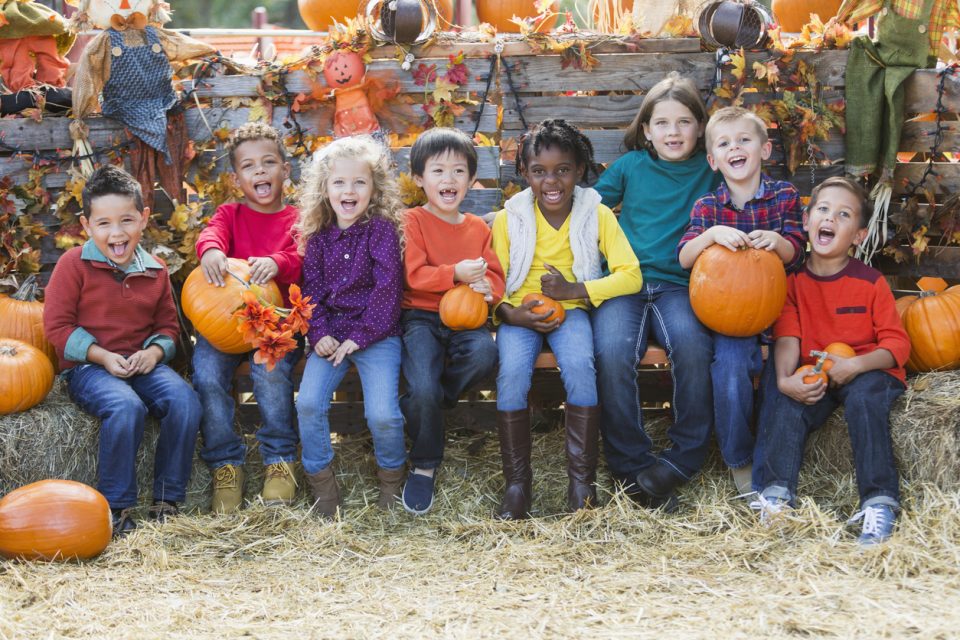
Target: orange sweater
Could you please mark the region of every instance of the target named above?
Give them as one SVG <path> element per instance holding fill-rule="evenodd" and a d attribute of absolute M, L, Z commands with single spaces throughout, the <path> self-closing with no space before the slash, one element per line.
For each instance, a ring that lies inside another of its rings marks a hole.
<path fill-rule="evenodd" d="M 454 277 L 454 266 L 462 260 L 483 257 L 488 263 L 487 278 L 491 281 L 495 305 L 504 293 L 504 275 L 498 259 L 492 248 L 491 231 L 481 218 L 470 214 L 464 214 L 464 220 L 459 224 L 451 224 L 440 219 L 422 207 L 406 210 L 404 226 L 406 244 L 404 253 L 405 277 L 402 307 L 406 309 L 418 309 L 437 312 L 440 299 L 445 292 L 455 286 Z"/>

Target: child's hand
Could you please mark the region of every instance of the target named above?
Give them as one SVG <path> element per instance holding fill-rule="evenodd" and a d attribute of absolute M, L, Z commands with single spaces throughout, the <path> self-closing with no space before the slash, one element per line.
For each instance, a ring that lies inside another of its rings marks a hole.
<path fill-rule="evenodd" d="M 346 356 L 355 352 L 359 349 L 358 345 L 353 341 L 348 339 L 339 344 L 339 345 L 333 354 L 327 357 L 328 361 L 332 362 L 334 366 L 339 366 Z"/>
<path fill-rule="evenodd" d="M 825 394 L 828 386 L 819 378 L 813 383 L 808 384 L 803 382 L 804 373 L 795 373 L 787 377 L 778 379 L 778 388 L 785 395 L 798 402 L 809 405 L 816 404 Z"/>
<path fill-rule="evenodd" d="M 500 305 L 499 312 L 502 319 L 509 324 L 532 329 L 541 333 L 548 333 L 558 327 L 560 323 L 559 319 L 545 321 L 546 317 L 552 314 L 552 310 L 541 312 L 535 311 L 535 307 L 543 304 L 532 299 L 518 307 L 514 307 L 508 304 Z"/>
<path fill-rule="evenodd" d="M 163 350 L 158 346 L 152 345 L 146 349 L 138 351 L 127 358 L 127 362 L 130 373 L 129 375 L 141 375 L 149 373 L 155 368 L 158 363 L 162 361 L 164 355 Z"/>
<path fill-rule="evenodd" d="M 484 277 L 487 269 L 487 263 L 482 257 L 477 259 L 466 259 L 461 261 L 455 265 L 454 280 L 466 283 L 473 283 L 478 281 Z"/>
<path fill-rule="evenodd" d="M 209 249 L 202 254 L 200 265 L 203 273 L 208 283 L 221 287 L 225 285 L 224 277 L 227 272 L 228 266 L 228 259 L 224 252 L 218 249 Z"/>
<path fill-rule="evenodd" d="M 335 352 L 340 345 L 339 341 L 329 335 L 321 338 L 314 346 L 314 350 L 317 355 L 323 357 L 329 356 Z"/>
<path fill-rule="evenodd" d="M 768 230 L 754 230 L 748 234 L 750 245 L 755 249 L 760 249 L 770 251 L 776 250 L 782 237 L 774 231 Z"/>
<path fill-rule="evenodd" d="M 826 357 L 831 360 L 833 364 L 829 371 L 828 377 L 829 377 L 831 386 L 842 386 L 849 383 L 863 371 L 858 357 L 842 358 L 829 355 Z"/>
<path fill-rule="evenodd" d="M 133 373 L 129 364 L 128 360 L 119 354 L 110 352 L 103 356 L 100 363 L 106 371 L 115 377 L 124 379 L 130 377 Z"/>
<path fill-rule="evenodd" d="M 272 258 L 266 257 L 249 257 L 248 262 L 251 266 L 251 273 L 250 282 L 258 285 L 267 283 L 275 277 L 279 271 L 278 265 Z"/>
<path fill-rule="evenodd" d="M 569 282 L 565 278 L 556 268 L 551 265 L 544 263 L 544 266 L 548 273 L 541 276 L 541 290 L 543 294 L 555 300 L 566 300 L 586 298 L 587 294 L 585 286 L 581 283 L 577 282 Z"/>
<path fill-rule="evenodd" d="M 487 303 L 491 303 L 493 300 L 493 292 L 491 282 L 486 278 L 481 278 L 480 280 L 470 283 L 469 286 L 472 290 L 484 295 L 484 299 Z"/>
<path fill-rule="evenodd" d="M 749 238 L 747 234 L 735 228 L 722 225 L 716 225 L 707 231 L 715 244 L 721 245 L 732 251 L 750 246 Z"/>

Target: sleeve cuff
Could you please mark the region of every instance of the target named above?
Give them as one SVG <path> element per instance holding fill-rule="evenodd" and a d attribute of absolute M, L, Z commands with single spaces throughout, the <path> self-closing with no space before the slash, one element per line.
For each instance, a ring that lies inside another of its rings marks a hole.
<path fill-rule="evenodd" d="M 149 337 L 143 344 L 143 348 L 145 349 L 153 345 L 158 345 L 163 351 L 164 355 L 162 363 L 166 364 L 172 360 L 176 352 L 176 348 L 174 340 L 168 336 L 160 334 L 156 334 Z"/>
<path fill-rule="evenodd" d="M 88 362 L 87 357 L 87 352 L 92 344 L 96 343 L 95 337 L 87 331 L 81 327 L 77 327 L 69 336 L 64 349 L 64 358 L 73 362 L 84 363 Z"/>

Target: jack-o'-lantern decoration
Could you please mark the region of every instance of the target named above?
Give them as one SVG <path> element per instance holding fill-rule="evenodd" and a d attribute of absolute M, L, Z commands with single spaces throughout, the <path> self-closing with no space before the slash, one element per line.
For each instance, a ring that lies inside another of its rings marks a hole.
<path fill-rule="evenodd" d="M 323 69 L 324 78 L 328 86 L 335 89 L 343 89 L 361 84 L 366 74 L 366 67 L 361 56 L 356 52 L 348 50 L 339 50 L 334 52 L 326 59 Z"/>
<path fill-rule="evenodd" d="M 374 112 L 364 87 L 366 67 L 360 54 L 350 50 L 338 50 L 329 55 L 324 64 L 323 71 L 324 79 L 333 91 L 335 99 L 334 134 L 337 138 L 360 134 L 372 134 L 380 129 L 379 122 Z"/>

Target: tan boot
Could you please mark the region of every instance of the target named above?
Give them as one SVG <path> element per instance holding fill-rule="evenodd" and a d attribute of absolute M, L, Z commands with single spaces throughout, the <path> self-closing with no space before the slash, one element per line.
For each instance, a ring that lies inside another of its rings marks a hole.
<path fill-rule="evenodd" d="M 305 474 L 314 502 L 314 508 L 320 515 L 331 518 L 335 517 L 340 504 L 340 497 L 335 474 L 331 465 L 316 474 Z"/>
<path fill-rule="evenodd" d="M 230 464 L 216 468 L 213 472 L 213 493 L 211 503 L 211 511 L 220 514 L 233 513 L 239 510 L 242 505 L 243 499 L 244 471 L 242 467 Z"/>
<path fill-rule="evenodd" d="M 599 405 L 588 407 L 572 405 L 568 403 L 565 407 L 565 424 L 568 479 L 568 506 L 571 511 L 598 506 L 595 482 L 599 451 L 599 431 L 600 409 Z"/>
<path fill-rule="evenodd" d="M 529 518 L 532 500 L 531 438 L 529 409 L 516 411 L 498 411 L 498 428 L 503 470 L 506 485 L 501 505 L 495 516 L 500 519 L 513 520 Z"/>
<path fill-rule="evenodd" d="M 297 485 L 292 463 L 280 462 L 266 466 L 264 483 L 261 496 L 265 505 L 288 505 L 292 503 L 295 497 Z"/>
<path fill-rule="evenodd" d="M 377 475 L 379 482 L 379 495 L 377 506 L 383 510 L 390 510 L 397 505 L 400 495 L 403 481 L 405 477 L 405 466 L 401 466 L 400 468 L 393 470 L 378 468 Z"/>

